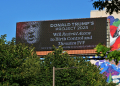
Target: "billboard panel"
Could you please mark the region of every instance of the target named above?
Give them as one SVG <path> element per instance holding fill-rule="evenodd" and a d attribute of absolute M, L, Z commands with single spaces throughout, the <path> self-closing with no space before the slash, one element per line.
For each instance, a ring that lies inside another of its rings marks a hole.
<path fill-rule="evenodd" d="M 80 50 L 91 49 L 95 48 L 98 43 L 104 43 L 102 44 L 106 45 L 106 35 L 107 21 L 107 17 L 104 17 L 100 18 L 95 18 L 77 19 L 59 20 L 41 21 L 36 21 L 22 22 L 18 22 L 16 28 L 16 42 L 19 43 L 17 42 L 25 43 L 30 45 L 33 44 L 33 45 L 36 49 L 36 51 L 51 51 L 52 47 L 52 45 L 56 45 L 54 46 L 58 47 L 61 45 L 63 45 L 63 49 L 66 50 Z"/>

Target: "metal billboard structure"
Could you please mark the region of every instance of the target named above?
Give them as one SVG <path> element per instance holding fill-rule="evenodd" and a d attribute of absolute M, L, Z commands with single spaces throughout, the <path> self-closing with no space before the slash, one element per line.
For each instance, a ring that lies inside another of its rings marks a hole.
<path fill-rule="evenodd" d="M 89 54 L 94 54 L 96 53 L 94 49 L 98 43 L 102 43 L 107 46 L 109 47 L 110 45 L 109 39 L 110 41 L 109 32 L 109 19 L 106 18 L 108 17 L 100 17 L 98 18 L 92 18 L 76 19 L 58 20 L 40 21 L 34 21 L 22 22 L 18 22 L 16 25 L 16 43 L 20 42 L 23 43 L 30 45 L 31 45 L 32 43 L 35 48 L 37 55 L 46 55 L 50 52 L 52 52 L 52 45 L 54 45 L 58 48 L 61 44 L 63 46 L 63 50 L 68 52 L 68 54 L 84 54 L 82 55 Z"/>

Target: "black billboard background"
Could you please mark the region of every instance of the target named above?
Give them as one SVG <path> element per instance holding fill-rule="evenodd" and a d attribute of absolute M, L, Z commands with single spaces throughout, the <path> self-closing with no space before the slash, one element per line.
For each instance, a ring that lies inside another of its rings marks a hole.
<path fill-rule="evenodd" d="M 99 43 L 104 43 L 102 44 L 106 45 L 106 35 L 107 21 L 107 17 L 104 17 L 100 18 L 94 18 L 78 19 L 61 20 L 39 21 L 37 22 L 42 22 L 40 29 L 41 29 L 41 33 L 39 34 L 40 38 L 40 41 L 36 44 L 34 44 L 34 46 L 36 49 L 36 51 L 51 51 L 52 47 L 52 45 L 55 45 L 56 47 L 60 47 L 58 46 L 63 45 L 63 49 L 66 50 L 78 50 L 91 49 L 95 48 L 95 46 Z M 17 37 L 16 38 L 16 42 L 20 41 L 21 42 L 19 37 Z M 17 36 L 17 32 L 16 35 Z M 85 34 L 86 32 L 86 36 Z"/>

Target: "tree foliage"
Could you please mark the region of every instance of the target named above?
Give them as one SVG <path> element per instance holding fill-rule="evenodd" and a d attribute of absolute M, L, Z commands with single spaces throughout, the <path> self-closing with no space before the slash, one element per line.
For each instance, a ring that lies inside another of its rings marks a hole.
<path fill-rule="evenodd" d="M 83 59 L 83 57 L 76 57 L 76 59 L 72 57 L 71 58 L 67 52 L 63 53 L 62 54 L 63 49 L 62 46 L 59 46 L 59 47 L 57 50 L 54 45 L 53 47 L 54 52 L 53 50 L 53 52 L 48 54 L 48 55 L 43 58 L 45 58 L 44 61 L 44 66 L 42 67 L 46 67 L 47 70 L 46 71 L 48 75 L 46 76 L 50 79 L 46 79 L 45 77 L 46 82 L 45 80 L 46 83 L 51 83 L 48 85 L 52 85 L 52 77 L 53 79 L 52 74 L 53 73 L 52 70 L 53 66 L 55 66 L 55 68 L 64 68 L 77 67 L 79 68 L 72 69 L 68 69 L 56 70 L 55 73 L 55 85 L 58 86 L 80 86 L 78 85 L 84 86 L 88 85 L 89 86 L 115 86 L 115 83 L 112 83 L 112 82 L 108 84 L 106 81 L 107 77 L 106 77 L 102 74 L 100 74 L 99 66 L 97 69 L 97 66 L 93 64 L 92 64 L 88 61 L 87 63 L 87 58 Z M 48 86 L 46 85 L 44 84 L 44 86 Z"/>
<path fill-rule="evenodd" d="M 71 58 L 67 52 L 63 53 L 62 54 L 63 50 L 62 46 L 59 46 L 59 48 L 57 50 L 55 46 L 53 46 L 53 52 L 48 54 L 49 55 L 44 56 L 44 61 L 40 60 L 40 57 L 37 56 L 35 51 L 33 47 L 28 47 L 27 45 L 19 43 L 20 44 L 15 44 L 15 39 L 12 39 L 12 42 L 10 42 L 7 44 L 5 44 L 5 39 L 6 35 L 2 36 L 1 35 L 0 42 L 0 82 L 0 86 L 4 86 L 2 85 L 9 86 L 52 86 L 53 76 L 53 66 L 55 66 L 55 68 L 60 68 L 79 67 L 75 69 L 70 69 L 56 70 L 55 73 L 55 85 L 58 86 L 87 86 L 85 85 L 92 86 L 115 86 L 115 83 L 109 83 L 109 85 L 106 81 L 107 77 L 100 73 L 99 66 L 97 69 L 97 66 L 92 64 L 89 62 L 87 62 L 87 59 L 83 59 L 82 57 L 76 57 L 76 59 L 72 57 Z"/>
<path fill-rule="evenodd" d="M 36 54 L 34 53 L 33 52 L 34 48 L 30 47 L 29 47 L 24 44 L 18 43 L 20 44 L 15 45 L 16 41 L 15 43 L 15 38 L 13 38 L 11 42 L 9 41 L 8 43 L 5 39 L 6 35 L 2 35 L 4 36 L 1 36 L 0 41 L 0 71 L 1 69 L 0 74 L 0 84 L 3 85 L 8 86 L 6 85 L 12 86 L 10 85 L 15 86 L 27 86 L 32 83 L 33 83 L 32 81 L 36 82 L 35 81 L 36 75 L 39 74 L 40 70 L 39 71 L 40 67 L 40 65 L 39 67 L 40 61 L 38 59 Z M 33 53 L 33 55 L 30 54 Z M 31 60 L 32 58 L 32 62 Z"/>
<path fill-rule="evenodd" d="M 109 13 L 110 15 L 114 13 L 113 12 L 119 13 L 120 9 L 120 1 L 118 0 L 98 0 L 100 1 L 96 0 L 98 1 L 94 1 L 93 6 L 96 10 L 97 7 L 99 10 L 104 10 L 102 9 L 106 8 L 106 13 Z M 94 0 L 90 0 L 92 1 Z M 109 2 L 110 1 L 112 2 Z"/>
<path fill-rule="evenodd" d="M 112 61 L 110 60 L 114 60 L 116 64 L 117 65 L 120 60 L 120 51 L 116 50 L 114 51 L 110 51 L 112 47 L 109 48 L 104 45 L 103 45 L 100 43 L 95 47 L 96 51 L 97 55 L 96 53 L 97 56 L 101 56 L 101 57 L 106 59 L 107 60 Z"/>

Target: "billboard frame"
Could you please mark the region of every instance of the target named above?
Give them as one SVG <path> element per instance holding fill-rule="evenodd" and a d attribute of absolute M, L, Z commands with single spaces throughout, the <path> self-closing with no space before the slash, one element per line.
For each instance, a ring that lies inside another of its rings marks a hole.
<path fill-rule="evenodd" d="M 95 50 L 96 51 L 95 49 L 88 49 L 84 50 L 62 50 L 65 51 L 70 55 L 90 55 L 88 56 L 92 55 L 95 55 L 96 54 Z M 111 20 L 107 19 L 107 23 L 106 27 L 107 25 L 106 32 L 106 46 L 109 47 L 110 47 L 110 21 Z M 39 56 L 44 56 L 53 51 L 36 51 L 36 54 Z M 102 17 L 94 17 L 97 18 L 104 18 Z M 89 19 L 87 18 L 80 18 L 81 19 Z M 63 19 L 66 20 L 70 20 L 68 19 Z M 52 21 L 50 20 L 48 20 L 48 21 Z M 61 18 L 61 20 L 62 20 L 62 19 Z M 79 19 L 79 18 L 78 18 L 78 19 Z M 47 20 L 46 20 L 46 21 L 47 21 Z"/>

